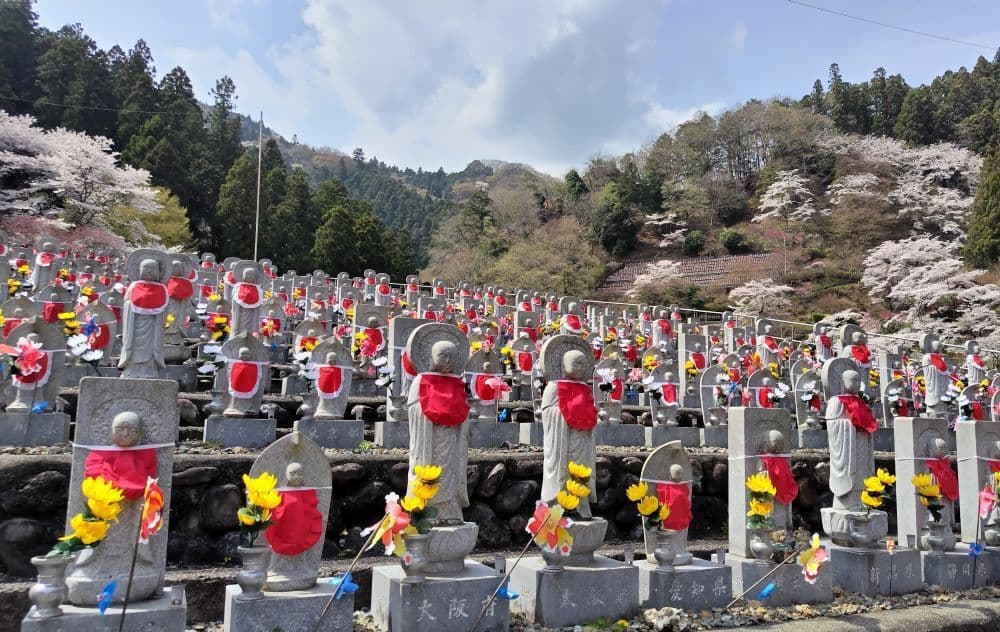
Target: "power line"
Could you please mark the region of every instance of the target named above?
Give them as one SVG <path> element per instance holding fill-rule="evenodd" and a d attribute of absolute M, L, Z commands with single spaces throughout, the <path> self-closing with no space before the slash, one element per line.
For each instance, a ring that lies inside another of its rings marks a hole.
<path fill-rule="evenodd" d="M 931 38 L 993 51 L 996 48 L 976 43 L 965 41 L 899 26 L 881 22 L 836 11 L 822 7 L 813 5 L 797 0 L 785 0 L 789 3 L 831 14 L 887 28 Z"/>
<path fill-rule="evenodd" d="M 0 100 L 7 100 L 28 103 L 38 106 L 47 106 L 102 111 L 110 111 L 122 113 L 151 114 L 162 114 L 177 115 L 184 114 L 183 112 L 169 111 L 152 111 L 90 106 L 64 104 L 0 95 Z"/>

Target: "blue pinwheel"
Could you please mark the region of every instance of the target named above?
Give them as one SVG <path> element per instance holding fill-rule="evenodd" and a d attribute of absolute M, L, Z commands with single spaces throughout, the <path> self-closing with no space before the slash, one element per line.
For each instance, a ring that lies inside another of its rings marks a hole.
<path fill-rule="evenodd" d="M 107 609 L 112 603 L 117 584 L 117 580 L 111 580 L 103 587 L 101 592 L 98 596 L 98 601 L 97 605 L 100 612 L 103 616 L 105 614 Z"/>

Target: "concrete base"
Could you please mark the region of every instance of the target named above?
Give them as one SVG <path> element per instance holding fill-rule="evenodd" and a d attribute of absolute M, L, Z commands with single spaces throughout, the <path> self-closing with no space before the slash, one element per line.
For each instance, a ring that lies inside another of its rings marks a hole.
<path fill-rule="evenodd" d="M 364 421 L 356 420 L 318 420 L 311 417 L 295 420 L 294 429 L 308 437 L 322 447 L 338 449 L 355 450 L 364 439 Z"/>
<path fill-rule="evenodd" d="M 820 573 L 815 585 L 807 583 L 797 563 L 789 562 L 770 576 L 769 580 L 756 587 L 745 598 L 756 601 L 761 590 L 772 580 L 775 584 L 775 590 L 765 601 L 766 606 L 784 606 L 803 603 L 830 603 L 833 598 L 833 572 Z M 733 572 L 732 591 L 734 596 L 739 595 L 776 567 L 775 563 L 752 560 L 732 555 L 727 555 L 724 562 L 731 567 Z"/>
<path fill-rule="evenodd" d="M 584 567 L 565 566 L 561 572 L 544 572 L 545 563 L 540 556 L 525 557 L 513 571 L 510 581 L 511 590 L 521 595 L 510 604 L 513 611 L 524 613 L 529 621 L 551 629 L 593 623 L 600 619 L 607 621 L 631 618 L 639 609 L 639 569 L 596 554 L 593 565 Z"/>
<path fill-rule="evenodd" d="M 612 446 L 639 447 L 644 445 L 644 427 L 639 425 L 615 423 L 598 423 L 593 430 L 595 444 L 599 446 Z"/>
<path fill-rule="evenodd" d="M 110 377 L 114 378 L 119 377 L 120 373 L 116 367 L 108 366 L 99 366 L 95 368 L 87 363 L 82 364 L 65 366 L 62 376 L 62 387 L 69 388 L 74 388 L 79 386 L 79 381 L 84 377 Z"/>
<path fill-rule="evenodd" d="M 543 428 L 540 422 L 519 423 L 519 444 L 526 445 L 539 446 L 543 445 Z"/>
<path fill-rule="evenodd" d="M 198 374 L 197 367 L 188 365 L 172 365 L 168 364 L 164 373 L 164 379 L 170 379 L 178 382 L 180 392 L 193 392 L 197 391 L 197 384 Z"/>
<path fill-rule="evenodd" d="M 476 621 L 501 579 L 495 571 L 474 560 L 466 559 L 464 571 L 453 575 L 429 577 L 422 583 L 403 583 L 405 575 L 400 565 L 378 566 L 372 569 L 372 614 L 376 625 L 382 630 L 397 632 L 471 632 Z M 510 626 L 510 601 L 498 598 L 493 601 L 475 630 L 505 632 Z"/>
<path fill-rule="evenodd" d="M 873 445 L 875 451 L 891 452 L 895 452 L 894 437 L 894 428 L 878 427 L 873 434 Z M 947 433 L 953 437 L 954 433 Z M 950 447 L 949 450 L 954 450 L 954 447 Z"/>
<path fill-rule="evenodd" d="M 643 609 L 652 608 L 662 608 L 667 606 L 689 610 L 703 610 L 726 606 L 732 598 L 732 570 L 727 566 L 695 558 L 690 565 L 676 566 L 667 572 L 659 571 L 655 562 L 640 561 L 635 564 L 639 569 L 639 593 L 640 605 Z"/>
<path fill-rule="evenodd" d="M 392 422 L 375 422 L 375 434 L 374 443 L 386 449 L 405 448 L 409 448 L 409 425 L 407 421 L 394 421 Z"/>
<path fill-rule="evenodd" d="M 226 418 L 219 415 L 214 415 L 206 418 L 203 433 L 203 440 L 207 443 L 216 443 L 223 447 L 265 448 L 274 441 L 276 436 L 276 419 Z"/>
<path fill-rule="evenodd" d="M 967 546 L 962 550 L 941 553 L 929 552 L 922 552 L 923 572 L 924 582 L 929 585 L 934 585 L 953 590 L 964 590 L 973 587 L 973 568 L 975 564 L 975 584 L 981 587 L 988 584 L 992 573 L 991 566 L 992 556 L 981 555 L 978 559 L 968 555 Z"/>
<path fill-rule="evenodd" d="M 923 583 L 921 577 L 921 557 L 919 549 L 896 548 L 891 555 L 885 548 L 867 549 L 844 547 L 827 543 L 830 553 L 830 565 L 838 586 L 842 587 L 846 592 L 870 595 L 900 595 L 919 591 Z"/>
<path fill-rule="evenodd" d="M 160 598 L 129 604 L 125 614 L 124 630 L 131 631 L 172 632 L 186 632 L 187 604 L 183 586 L 166 588 L 166 595 Z M 35 608 L 31 609 L 20 625 L 22 632 L 118 632 L 121 621 L 121 605 L 112 605 L 103 616 L 95 607 L 81 607 L 65 604 L 61 606 L 63 615 L 47 619 L 33 619 Z M 175 598 L 174 589 L 178 593 Z"/>
<path fill-rule="evenodd" d="M 354 599 L 352 594 L 344 595 L 339 599 L 330 600 L 337 588 L 328 583 L 328 578 L 321 578 L 316 586 L 308 590 L 284 592 L 264 592 L 265 598 L 252 601 L 239 601 L 237 597 L 243 593 L 238 585 L 227 585 L 225 596 L 224 632 L 241 632 L 254 630 L 271 631 L 277 629 L 290 631 L 315 629 L 325 632 L 349 632 L 353 630 Z M 332 605 L 323 617 L 321 627 L 314 628 L 328 602 Z"/>
<path fill-rule="evenodd" d="M 800 427 L 797 432 L 798 436 L 798 447 L 804 449 L 828 449 L 829 445 L 828 438 L 828 434 L 825 429 L 817 428 Z"/>
<path fill-rule="evenodd" d="M 0 445 L 15 446 L 49 446 L 61 443 L 67 443 L 70 438 L 70 416 L 63 413 L 0 413 Z"/>
<path fill-rule="evenodd" d="M 515 446 L 519 441 L 519 425 L 511 422 L 484 421 L 466 421 L 468 429 L 468 448 L 476 448 L 495 449 L 504 446 Z"/>
<path fill-rule="evenodd" d="M 701 443 L 701 438 L 700 429 L 695 427 L 685 427 L 660 425 L 662 426 L 645 427 L 645 447 L 658 447 L 670 441 L 680 440 L 683 447 L 699 447 Z"/>
<path fill-rule="evenodd" d="M 720 425 L 718 426 L 708 426 L 699 429 L 701 445 L 707 447 L 728 447 L 728 425 Z"/>

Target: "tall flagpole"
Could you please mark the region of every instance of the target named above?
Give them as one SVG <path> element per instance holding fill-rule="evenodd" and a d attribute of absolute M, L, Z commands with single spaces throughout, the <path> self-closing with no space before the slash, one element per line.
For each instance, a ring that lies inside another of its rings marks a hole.
<path fill-rule="evenodd" d="M 253 260 L 257 262 L 258 256 L 258 240 L 259 232 L 260 210 L 261 179 L 262 161 L 262 138 L 263 132 L 262 111 L 260 112 L 259 127 L 258 156 L 257 191 L 256 192 L 256 209 L 254 229 L 254 237 Z"/>

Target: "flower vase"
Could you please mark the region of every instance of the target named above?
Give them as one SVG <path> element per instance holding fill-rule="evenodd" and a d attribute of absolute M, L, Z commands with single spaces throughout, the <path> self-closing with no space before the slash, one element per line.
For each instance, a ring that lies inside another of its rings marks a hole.
<path fill-rule="evenodd" d="M 561 552 L 557 549 L 549 550 L 545 548 L 541 548 L 541 555 L 546 564 L 543 568 L 542 571 L 546 573 L 556 573 L 564 571 L 564 558 Z"/>
<path fill-rule="evenodd" d="M 239 601 L 252 601 L 264 598 L 262 589 L 266 582 L 268 575 L 267 571 L 270 554 L 270 547 L 261 545 L 246 547 L 241 546 L 237 548 L 242 560 L 242 567 L 235 579 L 243 592 L 235 598 Z"/>
<path fill-rule="evenodd" d="M 28 596 L 34 606 L 28 616 L 32 619 L 45 619 L 59 616 L 64 613 L 59 606 L 67 596 L 67 588 L 65 582 L 65 573 L 73 557 L 59 555 L 54 557 L 36 556 L 31 558 L 31 562 L 36 568 L 38 572 L 37 582 L 29 589 Z"/>
<path fill-rule="evenodd" d="M 656 572 L 672 572 L 676 556 L 676 552 L 673 546 L 673 537 L 677 532 L 673 530 L 662 529 L 658 529 L 654 531 L 655 546 L 653 554 L 657 562 Z"/>
<path fill-rule="evenodd" d="M 946 524 L 942 521 L 928 521 L 927 526 L 928 532 L 925 539 L 926 544 L 933 554 L 944 554 L 947 540 L 945 534 Z"/>
<path fill-rule="evenodd" d="M 223 399 L 223 391 L 219 390 L 213 388 L 210 392 L 211 394 L 211 401 L 205 405 L 205 409 L 209 416 L 220 415 L 225 408 L 225 403 Z"/>
<path fill-rule="evenodd" d="M 848 514 L 848 524 L 850 532 L 850 539 L 852 546 L 860 548 L 868 548 L 874 541 L 873 531 L 870 525 L 871 517 L 869 514 Z"/>
<path fill-rule="evenodd" d="M 418 533 L 402 535 L 405 544 L 406 552 L 402 560 L 402 567 L 406 577 L 401 581 L 411 584 L 424 582 L 427 578 L 424 574 L 428 561 L 428 550 L 430 542 L 431 533 L 423 534 Z"/>
<path fill-rule="evenodd" d="M 764 562 L 769 561 L 773 552 L 772 531 L 770 528 L 755 528 L 749 529 L 751 536 L 749 547 L 752 554 L 756 560 Z"/>

